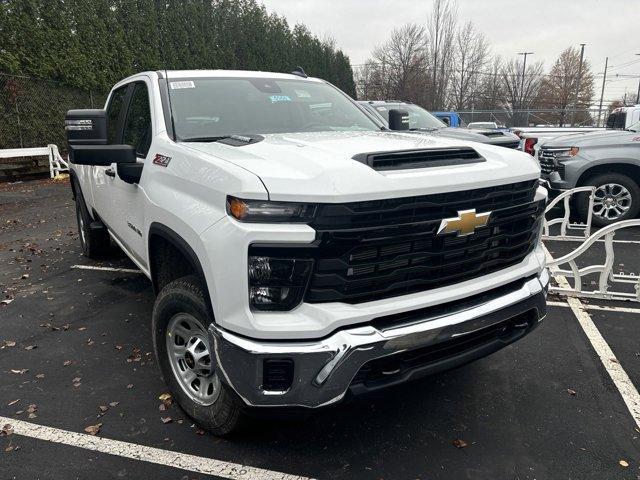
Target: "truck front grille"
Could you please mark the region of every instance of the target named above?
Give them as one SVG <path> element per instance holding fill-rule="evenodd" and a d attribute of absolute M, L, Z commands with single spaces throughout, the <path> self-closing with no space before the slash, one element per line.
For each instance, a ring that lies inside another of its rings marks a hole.
<path fill-rule="evenodd" d="M 537 180 L 466 191 L 423 196 L 341 204 L 320 204 L 313 226 L 319 233 L 314 251 L 315 263 L 305 297 L 306 302 L 338 302 L 357 303 L 396 296 L 454 284 L 500 270 L 519 263 L 534 249 L 544 205 L 543 201 L 534 201 Z M 459 211 L 475 208 L 478 213 L 492 211 L 488 226 L 478 228 L 473 235 L 459 237 L 454 234 L 436 235 L 442 219 L 457 216 Z"/>
<path fill-rule="evenodd" d="M 546 174 L 550 174 L 556 169 L 554 159 L 554 155 L 551 151 L 547 151 L 541 148 L 538 153 L 538 157 L 542 173 Z"/>

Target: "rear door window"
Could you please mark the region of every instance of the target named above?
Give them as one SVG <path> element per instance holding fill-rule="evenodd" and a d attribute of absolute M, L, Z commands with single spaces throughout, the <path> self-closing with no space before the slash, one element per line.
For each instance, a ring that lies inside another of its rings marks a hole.
<path fill-rule="evenodd" d="M 124 143 L 135 147 L 137 156 L 144 157 L 147 155 L 151 141 L 151 118 L 148 89 L 144 82 L 136 82 L 134 88 L 130 102 L 124 127 Z"/>
<path fill-rule="evenodd" d="M 106 110 L 107 122 L 107 136 L 108 144 L 115 144 L 119 143 L 121 114 L 122 115 L 124 107 L 128 85 L 126 85 L 115 90 L 112 94 Z"/>

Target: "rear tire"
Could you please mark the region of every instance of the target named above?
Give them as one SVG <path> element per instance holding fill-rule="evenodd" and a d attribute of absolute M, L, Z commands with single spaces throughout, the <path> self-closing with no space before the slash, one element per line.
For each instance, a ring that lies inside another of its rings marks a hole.
<path fill-rule="evenodd" d="M 155 303 L 152 316 L 155 353 L 164 379 L 174 398 L 183 410 L 198 424 L 215 435 L 223 436 L 236 430 L 243 418 L 241 401 L 220 381 L 216 367 L 215 356 L 206 334 L 207 328 L 212 321 L 204 294 L 197 277 L 190 275 L 172 281 L 160 291 Z"/>
<path fill-rule="evenodd" d="M 110 238 L 106 227 L 98 228 L 91 228 L 91 225 L 94 221 L 89 214 L 87 207 L 81 194 L 77 192 L 75 201 L 76 203 L 76 215 L 80 241 L 82 249 L 84 255 L 92 259 L 98 259 L 105 256 L 109 252 L 111 247 Z"/>
<path fill-rule="evenodd" d="M 592 219 L 592 223 L 598 227 L 603 227 L 619 221 L 634 219 L 640 211 L 640 186 L 629 176 L 619 173 L 606 173 L 589 179 L 583 184 L 596 187 Z M 589 201 L 589 194 L 582 194 L 577 197 L 576 206 L 582 220 L 586 221 L 588 215 Z"/>

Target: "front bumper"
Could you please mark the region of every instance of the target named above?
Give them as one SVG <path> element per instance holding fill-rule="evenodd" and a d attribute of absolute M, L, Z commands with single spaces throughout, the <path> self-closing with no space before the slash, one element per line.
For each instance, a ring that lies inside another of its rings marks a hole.
<path fill-rule="evenodd" d="M 222 380 L 237 393 L 248 406 L 273 407 L 320 407 L 340 401 L 350 390 L 355 393 L 398 383 L 427 374 L 454 367 L 489 354 L 524 336 L 534 328 L 546 315 L 546 296 L 549 280 L 548 272 L 544 268 L 538 275 L 459 301 L 376 319 L 368 324 L 338 330 L 323 339 L 299 341 L 274 341 L 249 339 L 224 330 L 213 324 L 209 327 L 209 337 L 214 348 L 218 372 Z M 276 391 L 263 389 L 265 360 L 286 360 L 293 364 L 293 380 L 288 388 Z M 400 368 L 380 366 L 383 360 L 395 361 Z M 379 371 L 382 378 L 371 381 L 371 370 Z M 408 354 L 415 354 L 410 362 L 403 357 Z M 415 358 L 426 359 L 416 363 Z M 359 374 L 367 369 L 368 375 Z M 444 353 L 433 355 L 436 350 Z"/>

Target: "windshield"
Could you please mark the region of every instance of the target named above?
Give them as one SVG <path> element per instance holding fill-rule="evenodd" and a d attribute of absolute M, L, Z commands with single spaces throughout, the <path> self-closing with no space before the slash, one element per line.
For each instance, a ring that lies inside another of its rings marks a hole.
<path fill-rule="evenodd" d="M 627 130 L 635 132 L 640 132 L 640 121 L 631 125 Z"/>
<path fill-rule="evenodd" d="M 388 122 L 389 116 L 389 109 L 397 109 L 409 111 L 409 125 L 410 129 L 439 129 L 448 126 L 433 115 L 421 107 L 411 104 L 389 104 L 387 105 L 374 105 L 374 107 L 379 114 Z"/>
<path fill-rule="evenodd" d="M 173 79 L 169 81 L 171 106 L 177 138 L 181 140 L 238 135 L 326 131 L 348 131 L 379 130 L 378 126 L 371 120 L 339 90 L 323 82 L 287 79 L 251 78 L 240 77 L 236 78 L 207 78 Z"/>

